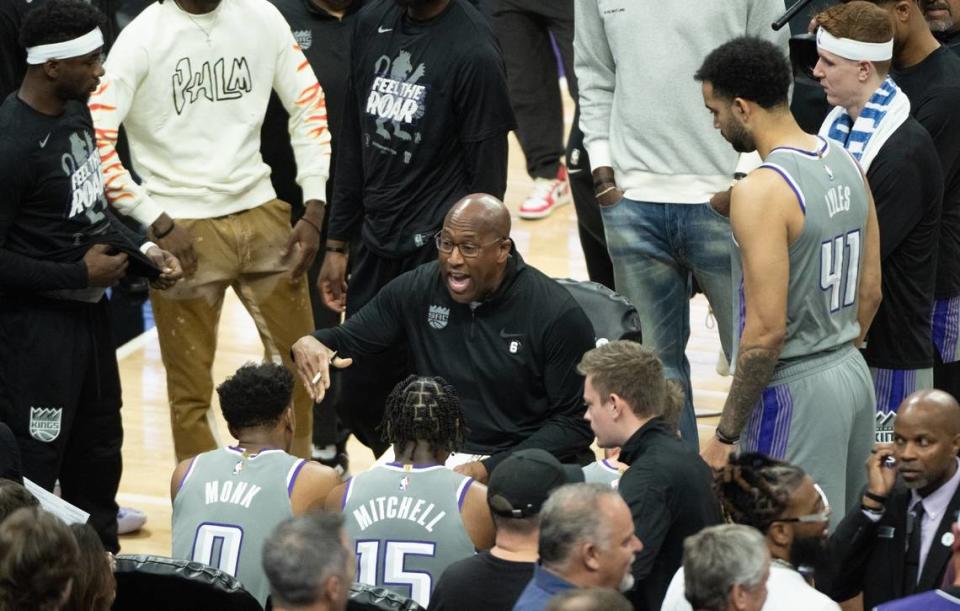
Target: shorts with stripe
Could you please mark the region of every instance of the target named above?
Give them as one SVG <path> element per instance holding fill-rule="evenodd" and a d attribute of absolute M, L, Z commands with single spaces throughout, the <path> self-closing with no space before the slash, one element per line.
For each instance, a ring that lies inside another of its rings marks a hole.
<path fill-rule="evenodd" d="M 942 362 L 946 364 L 960 361 L 960 294 L 954 297 L 935 300 L 931 317 L 933 342 Z"/>
<path fill-rule="evenodd" d="M 779 365 L 744 429 L 741 441 L 743 451 L 754 451 L 799 465 L 823 488 L 832 506 L 831 528 L 835 526 L 850 507 L 858 503 L 861 490 L 866 482 L 865 462 L 874 442 L 875 402 L 874 390 L 868 367 L 859 352 L 852 345 Z"/>

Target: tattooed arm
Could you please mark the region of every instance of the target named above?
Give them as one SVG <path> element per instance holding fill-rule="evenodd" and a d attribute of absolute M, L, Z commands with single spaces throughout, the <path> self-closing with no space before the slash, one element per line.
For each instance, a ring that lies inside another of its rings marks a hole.
<path fill-rule="evenodd" d="M 733 188 L 731 210 L 731 228 L 739 246 L 743 264 L 746 321 L 741 335 L 734 378 L 719 422 L 718 435 L 705 444 L 701 455 L 714 469 L 723 466 L 734 446 L 719 439 L 738 439 L 763 391 L 770 381 L 786 336 L 787 295 L 789 275 L 788 245 L 802 231 L 803 215 L 795 196 L 780 176 L 767 169 L 757 169 Z"/>

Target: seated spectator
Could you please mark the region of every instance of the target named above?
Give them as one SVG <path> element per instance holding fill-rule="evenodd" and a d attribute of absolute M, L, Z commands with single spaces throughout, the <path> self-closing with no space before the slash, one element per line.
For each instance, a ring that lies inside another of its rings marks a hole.
<path fill-rule="evenodd" d="M 626 591 L 634 584 L 630 569 L 635 554 L 642 549 L 642 545 L 635 535 L 629 509 L 618 493 L 606 485 L 581 483 L 564 485 L 553 492 L 542 508 L 539 547 L 540 564 L 534 568 L 534 575 L 513 607 L 514 611 L 542 611 L 553 595 L 572 588 L 598 587 Z"/>
<path fill-rule="evenodd" d="M 719 507 L 712 492 L 713 474 L 694 448 L 680 440 L 661 415 L 683 402 L 677 383 L 665 379 L 661 363 L 654 353 L 634 342 L 618 340 L 587 352 L 576 369 L 586 377 L 583 398 L 587 408 L 586 417 L 597 437 L 597 444 L 603 448 L 622 447 L 619 460 L 629 466 L 620 479 L 618 490 L 630 508 L 637 536 L 644 544 L 633 565 L 633 576 L 637 585 L 627 596 L 636 608 L 659 610 L 671 578 L 681 564 L 683 539 L 704 527 L 721 522 Z"/>
<path fill-rule="evenodd" d="M 346 609 L 350 585 L 354 580 L 355 560 L 350 543 L 343 529 L 343 519 L 338 513 L 314 512 L 303 516 L 289 518 L 278 525 L 264 543 L 262 551 L 262 566 L 269 583 L 273 611 L 342 611 Z"/>
<path fill-rule="evenodd" d="M 69 597 L 63 609 L 65 611 L 109 611 L 116 596 L 117 583 L 113 573 L 115 562 L 113 554 L 107 552 L 94 529 L 88 524 L 71 524 L 69 527 L 73 534 L 78 545 L 79 557 L 78 567 L 82 567 L 74 577 Z"/>
<path fill-rule="evenodd" d="M 62 609 L 69 596 L 72 582 L 77 573 L 79 554 L 77 544 L 70 529 L 54 515 L 37 509 L 25 508 L 16 511 L 0 524 L 0 610 L 56 611 Z"/>
<path fill-rule="evenodd" d="M 950 530 L 960 508 L 960 458 L 960 405 L 947 393 L 937 390 L 923 390 L 911 394 L 899 407 L 893 433 L 894 444 L 877 444 L 866 466 L 868 484 L 858 507 L 848 512 L 830 538 L 832 571 L 817 578 L 817 587 L 837 601 L 849 600 L 862 591 L 864 609 L 871 609 L 885 602 L 941 586 L 950 559 Z"/>
<path fill-rule="evenodd" d="M 455 390 L 442 378 L 410 376 L 395 386 L 387 398 L 384 419 L 380 428 L 385 440 L 391 444 L 396 458 L 394 462 L 376 464 L 373 468 L 354 477 L 331 493 L 326 506 L 331 510 L 343 510 L 347 535 L 356 543 L 359 571 L 357 582 L 389 588 L 427 608 L 433 586 L 446 567 L 456 561 L 473 555 L 476 549 L 487 550 L 494 544 L 494 529 L 486 499 L 487 487 L 443 466 L 449 455 L 461 447 L 465 430 L 459 399 Z"/>
<path fill-rule="evenodd" d="M 21 484 L 7 479 L 0 479 L 0 524 L 7 517 L 17 510 L 23 508 L 40 508 L 39 500 Z"/>
<path fill-rule="evenodd" d="M 548 452 L 535 448 L 515 452 L 496 467 L 490 478 L 487 493 L 487 500 L 496 530 L 495 547 L 451 564 L 443 573 L 432 594 L 429 607 L 431 611 L 486 611 L 490 609 L 511 609 L 532 576 L 538 556 L 540 510 L 552 490 L 566 483 L 582 482 L 584 478 L 579 467 L 562 464 Z M 498 587 L 489 588 L 494 582 Z"/>
<path fill-rule="evenodd" d="M 568 291 L 552 279 L 525 263 L 510 238 L 510 213 L 502 202 L 490 195 L 474 194 L 461 199 L 447 212 L 442 230 L 436 236 L 439 261 L 425 264 L 392 280 L 366 305 L 341 326 L 318 331 L 297 341 L 293 350 L 301 377 L 317 401 L 329 385 L 329 365 L 342 368 L 357 360 L 407 342 L 412 371 L 442 376 L 463 394 L 464 416 L 468 429 L 463 451 L 488 458 L 457 466 L 456 470 L 484 483 L 495 466 L 515 449 L 543 448 L 565 462 L 588 462 L 591 458 L 589 427 L 582 421 L 581 384 L 573 366 L 594 343 L 593 325 Z"/>
<path fill-rule="evenodd" d="M 799 467 L 754 453 L 730 456 L 729 464 L 717 474 L 716 490 L 726 517 L 733 522 L 755 528 L 763 534 L 772 559 L 767 585 L 768 595 L 764 609 L 775 611 L 783 609 L 802 609 L 806 611 L 839 611 L 838 605 L 808 584 L 805 578 L 812 577 L 815 570 L 821 569 L 826 558 L 827 538 L 830 510 L 825 497 L 810 477 Z M 684 594 L 685 575 L 682 567 L 670 583 L 661 611 L 693 611 Z"/>
<path fill-rule="evenodd" d="M 553 597 L 546 607 L 546 611 L 632 611 L 633 608 L 629 602 L 621 593 L 605 588 L 579 588 L 562 592 Z"/>
<path fill-rule="evenodd" d="M 741 525 L 732 524 L 709 527 L 686 539 L 684 543 L 683 564 L 685 576 L 685 595 L 691 606 L 698 611 L 761 611 L 767 596 L 767 583 L 770 567 L 770 556 L 763 538 L 755 528 Z"/>
<path fill-rule="evenodd" d="M 190 560 L 213 566 L 235 577 L 263 604 L 269 593 L 269 586 L 260 564 L 260 550 L 271 529 L 286 517 L 304 514 L 312 508 L 320 508 L 339 479 L 331 468 L 289 454 L 294 435 L 295 424 L 291 400 L 294 378 L 282 365 L 269 363 L 245 365 L 217 388 L 222 412 L 232 436 L 238 440 L 237 446 L 207 452 L 180 463 L 171 478 L 171 494 L 173 501 L 173 557 Z"/>

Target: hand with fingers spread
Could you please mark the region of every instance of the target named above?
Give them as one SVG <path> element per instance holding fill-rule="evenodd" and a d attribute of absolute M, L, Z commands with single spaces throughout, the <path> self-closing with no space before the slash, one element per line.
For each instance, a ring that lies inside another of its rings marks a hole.
<path fill-rule="evenodd" d="M 111 254 L 116 249 L 104 244 L 95 244 L 84 254 L 83 261 L 87 269 L 88 286 L 95 287 L 111 287 L 118 283 L 126 273 L 129 263 L 127 254 L 122 252 Z"/>
<path fill-rule="evenodd" d="M 336 356 L 336 352 L 327 347 L 312 336 L 304 336 L 297 341 L 291 349 L 298 372 L 311 398 L 316 402 L 321 401 L 330 385 L 330 366 L 339 369 L 349 367 L 353 362 L 351 358 L 341 358 Z"/>

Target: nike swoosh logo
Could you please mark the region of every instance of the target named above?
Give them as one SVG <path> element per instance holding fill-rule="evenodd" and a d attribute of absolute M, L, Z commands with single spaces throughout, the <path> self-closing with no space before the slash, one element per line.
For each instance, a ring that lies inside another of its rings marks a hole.
<path fill-rule="evenodd" d="M 524 334 L 518 333 L 507 333 L 505 329 L 501 329 L 499 333 L 501 338 L 506 339 L 513 339 L 521 337 Z"/>
<path fill-rule="evenodd" d="M 575 174 L 583 172 L 582 168 L 568 168 L 568 174 Z"/>
<path fill-rule="evenodd" d="M 386 29 L 381 26 L 382 27 L 378 27 L 378 33 L 387 33 L 393 31 L 393 28 Z"/>
<path fill-rule="evenodd" d="M 49 140 L 50 134 L 48 133 L 46 137 L 38 142 L 41 148 L 44 148 Z"/>

